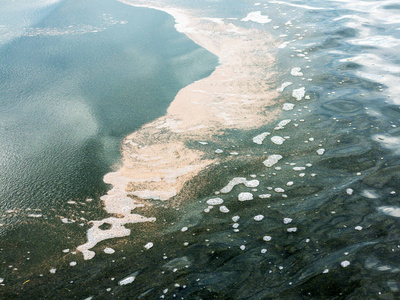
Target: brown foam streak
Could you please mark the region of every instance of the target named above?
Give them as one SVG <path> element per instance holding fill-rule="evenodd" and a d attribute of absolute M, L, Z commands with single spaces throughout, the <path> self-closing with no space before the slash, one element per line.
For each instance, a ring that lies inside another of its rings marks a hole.
<path fill-rule="evenodd" d="M 129 235 L 130 231 L 123 224 L 150 221 L 155 220 L 132 214 L 132 210 L 139 206 L 129 195 L 145 199 L 167 200 L 179 193 L 185 183 L 214 161 L 203 159 L 203 152 L 187 148 L 186 142 L 211 140 L 213 135 L 222 134 L 224 129 L 230 128 L 245 129 L 256 128 L 270 121 L 274 113 L 266 110 L 276 96 L 276 91 L 270 89 L 268 83 L 271 79 L 274 59 L 270 53 L 272 41 L 265 33 L 237 27 L 233 25 L 195 17 L 166 6 L 158 9 L 166 11 L 175 17 L 180 24 L 178 29 L 198 44 L 219 57 L 221 63 L 209 77 L 198 81 L 182 89 L 171 104 L 166 115 L 144 126 L 140 130 L 129 135 L 124 141 L 122 149 L 123 159 L 123 167 L 117 172 L 107 174 L 103 180 L 114 187 L 102 198 L 109 213 L 118 214 L 121 218 L 109 218 L 105 220 L 93 222 L 93 226 L 88 232 L 88 242 L 77 249 L 84 253 L 85 259 L 91 259 L 95 253 L 89 250 L 102 240 Z M 113 225 L 109 230 L 100 230 L 99 226 L 105 223 Z M 121 1 L 130 5 L 142 6 L 138 1 Z"/>

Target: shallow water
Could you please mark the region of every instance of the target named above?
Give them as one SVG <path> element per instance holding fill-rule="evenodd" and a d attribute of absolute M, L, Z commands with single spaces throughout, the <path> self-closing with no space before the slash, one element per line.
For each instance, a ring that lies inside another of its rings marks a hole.
<path fill-rule="evenodd" d="M 7 236 L 7 246 L 1 250 L 3 266 L 0 277 L 4 279 L 0 292 L 10 297 L 22 291 L 29 296 L 96 298 L 237 299 L 390 299 L 399 297 L 399 253 L 400 249 L 399 198 L 399 94 L 397 85 L 399 65 L 398 45 L 400 30 L 399 7 L 393 1 L 359 1 L 342 1 L 273 1 L 261 2 L 239 1 L 234 5 L 229 1 L 207 1 L 207 9 L 192 1 L 172 1 L 176 6 L 197 9 L 207 17 L 237 18 L 225 22 L 273 33 L 278 46 L 272 50 L 276 58 L 274 88 L 282 88 L 283 83 L 290 82 L 275 100 L 278 108 L 289 102 L 294 105 L 293 110 L 283 110 L 278 119 L 260 128 L 252 130 L 227 130 L 223 135 L 214 137 L 207 144 L 193 143 L 189 147 L 204 150 L 208 158 L 217 158 L 219 162 L 208 167 L 186 185 L 180 194 L 168 202 L 150 201 L 138 213 L 148 217 L 155 217 L 157 222 L 128 225 L 132 231 L 129 237 L 105 241 L 94 248 L 97 254 L 93 260 L 85 261 L 79 256 L 71 253 L 76 245 L 85 241 L 84 233 L 77 223 L 60 225 L 60 221 L 39 219 L 28 226 L 22 224 Z M 83 215 L 82 210 L 88 211 L 87 220 L 96 220 L 103 214 L 96 203 L 82 201 L 77 204 L 66 206 L 55 213 L 73 219 Z M 49 235 L 57 236 L 57 229 L 69 237 L 59 245 L 53 242 L 58 254 L 44 262 L 43 255 L 29 253 L 31 245 L 50 246 Z M 260 11 L 272 20 L 264 24 L 240 21 L 253 11 Z M 22 242 L 27 227 L 36 238 Z M 36 261 L 31 266 L 18 263 L 28 258 Z M 227 185 L 235 178 L 248 184 Z M 116 250 L 113 255 L 103 252 L 108 247 Z M 253 138 L 269 131 L 262 141 Z M 16 255 L 12 251 L 13 247 L 25 250 Z M 271 160 L 271 155 L 280 155 L 279 159 Z M 57 269 L 54 275 L 48 271 L 53 268 Z M 61 251 L 66 248 L 72 249 L 67 253 Z M 76 260 L 77 266 L 69 266 Z M 290 120 L 277 126 L 283 120 Z M 20 270 L 13 270 L 16 264 Z"/>

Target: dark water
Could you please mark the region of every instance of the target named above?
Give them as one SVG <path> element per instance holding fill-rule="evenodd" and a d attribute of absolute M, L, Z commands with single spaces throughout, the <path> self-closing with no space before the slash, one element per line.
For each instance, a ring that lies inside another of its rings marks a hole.
<path fill-rule="evenodd" d="M 399 6 L 395 1 L 267 1 L 255 6 L 252 1 L 210 1 L 205 4 L 192 1 L 170 1 L 177 5 L 194 8 L 207 6 L 207 17 L 239 18 L 228 21 L 241 26 L 257 28 L 273 34 L 280 46 L 273 50 L 277 60 L 274 70 L 278 75 L 273 83 L 277 89 L 285 82 L 291 82 L 276 100 L 276 107 L 290 102 L 295 105 L 293 110 L 284 111 L 277 121 L 253 131 L 232 130 L 210 141 L 207 147 L 195 145 L 215 157 L 215 149 L 224 149 L 218 156 L 220 163 L 205 170 L 190 182 L 171 203 L 147 207 L 138 213 L 157 218 L 157 223 L 132 225 L 132 235 L 126 238 L 102 243 L 95 248 L 97 255 L 92 261 L 84 261 L 70 252 L 63 254 L 62 249 L 76 246 L 72 241 L 52 246 L 60 253 L 46 263 L 39 251 L 32 255 L 28 242 L 23 246 L 21 240 L 25 227 L 14 231 L 14 237 L 9 236 L 3 260 L 4 294 L 8 297 L 84 298 L 91 296 L 95 299 L 336 299 L 397 299 L 400 295 L 400 227 L 399 144 L 400 95 L 398 86 L 400 66 L 398 47 L 400 31 Z M 57 236 L 51 229 L 59 226 L 49 218 L 47 225 L 32 226 L 32 244 L 51 245 L 48 236 Z M 240 22 L 251 11 L 260 11 L 271 18 L 271 22 L 263 25 L 253 22 Z M 232 179 L 238 177 L 258 181 L 258 186 L 249 187 L 239 183 L 228 193 L 220 192 Z M 66 235 L 85 241 L 79 225 L 74 223 L 59 229 Z M 230 211 L 224 214 L 218 205 L 208 211 L 206 201 L 219 196 Z M 80 216 L 79 209 L 95 212 L 96 205 L 91 209 L 82 202 L 76 207 L 62 211 L 65 215 Z M 262 163 L 273 153 L 283 156 L 276 165 L 268 168 Z M 13 269 L 18 262 L 29 258 L 33 263 L 22 272 Z M 264 132 L 272 133 L 261 145 L 253 143 L 252 138 Z M 298 102 L 292 95 L 293 90 L 303 88 L 306 96 Z M 238 201 L 239 193 L 252 193 L 254 200 Z M 14 246 L 26 250 L 16 258 L 10 254 Z M 282 146 L 271 142 L 271 136 L 285 137 Z M 276 129 L 277 124 L 283 119 L 292 120 L 282 129 Z M 117 250 L 112 256 L 103 252 L 107 246 Z M 301 68 L 302 76 L 292 76 L 291 70 Z M 152 241 L 155 245 L 147 251 L 143 246 Z M 132 283 L 122 284 L 131 276 L 136 277 Z M 57 268 L 56 274 L 49 273 L 50 268 Z M 72 261 L 79 263 L 71 268 Z"/>

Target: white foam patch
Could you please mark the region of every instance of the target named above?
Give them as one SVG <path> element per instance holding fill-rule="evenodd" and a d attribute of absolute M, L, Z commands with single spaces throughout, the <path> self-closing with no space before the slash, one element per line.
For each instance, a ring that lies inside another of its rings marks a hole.
<path fill-rule="evenodd" d="M 213 206 L 222 204 L 224 202 L 223 199 L 222 199 L 218 197 L 217 198 L 213 198 L 206 201 L 207 204 Z"/>
<path fill-rule="evenodd" d="M 296 232 L 297 230 L 297 228 L 295 227 L 291 227 L 293 228 L 289 228 L 288 227 L 287 232 L 292 233 Z"/>
<path fill-rule="evenodd" d="M 302 171 L 306 169 L 305 167 L 293 167 L 293 170 L 296 171 Z"/>
<path fill-rule="evenodd" d="M 318 155 L 323 155 L 325 153 L 325 149 L 323 148 L 321 148 L 316 151 Z"/>
<path fill-rule="evenodd" d="M 379 198 L 379 196 L 375 191 L 371 190 L 365 190 L 360 194 L 363 196 L 370 199 L 375 199 Z"/>
<path fill-rule="evenodd" d="M 237 222 L 240 218 L 239 216 L 235 216 L 231 218 L 233 219 L 232 220 L 233 222 Z"/>
<path fill-rule="evenodd" d="M 277 145 L 282 145 L 285 140 L 283 137 L 279 136 L 273 136 L 271 139 L 272 142 Z"/>
<path fill-rule="evenodd" d="M 258 196 L 258 197 L 262 199 L 266 199 L 271 197 L 271 194 L 262 194 Z"/>
<path fill-rule="evenodd" d="M 343 266 L 344 268 L 349 266 L 350 264 L 350 262 L 348 261 L 342 261 L 341 264 L 342 268 Z"/>
<path fill-rule="evenodd" d="M 136 277 L 139 273 L 140 272 L 135 272 L 133 273 L 119 281 L 118 284 L 121 286 L 129 284 L 133 282 L 136 278 Z"/>
<path fill-rule="evenodd" d="M 271 241 L 272 237 L 270 236 L 264 236 L 263 239 L 265 241 Z"/>
<path fill-rule="evenodd" d="M 302 74 L 301 69 L 300 67 L 294 67 L 293 69 L 292 67 L 291 74 L 293 76 L 299 77 L 303 76 L 303 72 Z"/>
<path fill-rule="evenodd" d="M 104 253 L 109 254 L 114 254 L 115 252 L 115 250 L 113 248 L 107 247 L 104 249 Z"/>
<path fill-rule="evenodd" d="M 286 119 L 281 121 L 280 121 L 276 127 L 275 126 L 274 130 L 280 130 L 284 129 L 286 125 L 288 125 L 291 121 L 291 119 Z"/>
<path fill-rule="evenodd" d="M 151 249 L 154 245 L 152 242 L 148 242 L 145 246 L 144 244 L 144 248 L 147 250 Z"/>
<path fill-rule="evenodd" d="M 220 212 L 225 213 L 229 213 L 230 210 L 225 206 L 220 206 L 220 210 L 219 208 Z"/>
<path fill-rule="evenodd" d="M 262 133 L 253 138 L 253 142 L 257 144 L 261 145 L 266 137 L 270 135 L 272 133 L 267 132 L 263 132 L 265 133 Z"/>
<path fill-rule="evenodd" d="M 113 173 L 108 173 L 104 178 L 104 182 L 113 185 L 113 188 L 105 195 L 101 197 L 107 212 L 111 214 L 117 214 L 123 217 L 111 217 L 96 221 L 91 221 L 92 227 L 87 230 L 87 242 L 84 244 L 77 247 L 78 251 L 82 252 L 85 260 L 91 259 L 95 256 L 95 252 L 91 250 L 94 247 L 100 242 L 109 239 L 123 237 L 130 235 L 131 230 L 125 227 L 126 224 L 129 224 L 145 222 L 154 222 L 156 218 L 147 218 L 138 214 L 131 213 L 136 207 L 143 207 L 143 204 L 139 204 L 129 197 L 126 188 L 131 180 L 123 176 L 118 171 Z M 109 229 L 103 230 L 99 228 L 104 224 L 112 225 Z"/>
<path fill-rule="evenodd" d="M 254 220 L 257 221 L 261 221 L 265 218 L 264 217 L 263 215 L 258 215 L 254 217 Z"/>
<path fill-rule="evenodd" d="M 295 104 L 289 103 L 285 103 L 284 102 L 283 107 L 282 109 L 286 111 L 289 111 L 294 109 Z"/>
<path fill-rule="evenodd" d="M 0 278 L 0 284 L 4 282 L 4 278 Z"/>
<path fill-rule="evenodd" d="M 347 187 L 346 192 L 348 195 L 352 195 L 354 191 L 352 190 L 354 189 L 348 188 Z"/>
<path fill-rule="evenodd" d="M 43 216 L 42 214 L 28 214 L 28 217 L 35 218 L 39 218 Z"/>
<path fill-rule="evenodd" d="M 256 187 L 259 185 L 259 181 L 254 179 L 255 180 L 248 180 L 245 178 L 241 177 L 237 177 L 233 179 L 224 187 L 224 188 L 219 191 L 222 193 L 228 193 L 232 191 L 232 190 L 236 185 L 243 184 L 247 187 L 252 188 Z"/>
<path fill-rule="evenodd" d="M 279 92 L 283 92 L 285 88 L 293 84 L 292 82 L 284 82 L 281 86 L 281 87 L 276 90 Z"/>
<path fill-rule="evenodd" d="M 284 218 L 283 221 L 284 224 L 288 224 L 292 222 L 292 219 L 290 218 Z"/>
<path fill-rule="evenodd" d="M 292 92 L 292 96 L 298 101 L 302 100 L 305 95 L 305 87 L 302 87 L 298 89 L 294 89 Z"/>
<path fill-rule="evenodd" d="M 385 214 L 393 217 L 397 217 L 400 218 L 400 209 L 399 207 L 389 206 L 382 206 L 378 208 L 378 211 L 380 211 Z"/>
<path fill-rule="evenodd" d="M 263 16 L 261 13 L 261 11 L 254 11 L 256 12 L 251 12 L 244 18 L 240 20 L 245 22 L 250 21 L 258 23 L 263 24 L 264 24 L 268 23 L 272 21 L 268 16 Z"/>
<path fill-rule="evenodd" d="M 248 192 L 243 192 L 238 195 L 238 200 L 241 201 L 248 201 L 253 200 L 253 194 L 252 194 Z"/>
<path fill-rule="evenodd" d="M 282 159 L 283 157 L 281 155 L 277 154 L 272 154 L 274 155 L 270 155 L 263 163 L 266 167 L 271 167 L 278 163 L 278 161 Z"/>

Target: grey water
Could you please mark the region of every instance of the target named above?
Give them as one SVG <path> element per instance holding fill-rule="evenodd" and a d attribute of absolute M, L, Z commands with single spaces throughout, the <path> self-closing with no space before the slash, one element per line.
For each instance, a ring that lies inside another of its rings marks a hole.
<path fill-rule="evenodd" d="M 22 14 L 19 10 L 4 16 L 5 22 L 12 18 L 7 24 L 8 34 L 3 35 L 6 42 L 0 49 L 1 106 L 0 117 L 0 151 L 1 155 L 0 196 L 0 207 L 2 211 L 20 209 L 43 209 L 59 205 L 68 200 L 83 199 L 104 193 L 106 188 L 101 179 L 119 160 L 119 146 L 122 138 L 146 123 L 164 114 L 169 104 L 180 89 L 190 83 L 210 74 L 217 62 L 216 58 L 173 29 L 174 20 L 163 13 L 147 9 L 135 8 L 113 1 L 61 1 L 40 9 L 32 18 L 33 22 L 22 33 L 13 27 Z M 19 3 L 21 9 L 30 3 Z M 13 33 L 18 36 L 7 39 Z"/>
<path fill-rule="evenodd" d="M 218 157 L 221 164 L 212 166 L 188 183 L 172 204 L 161 207 L 156 203 L 142 211 L 143 215 L 157 218 L 158 222 L 133 226 L 129 237 L 98 245 L 96 258 L 86 262 L 72 253 L 74 243 L 67 238 L 85 240 L 78 224 L 68 224 L 61 229 L 51 218 L 30 229 L 37 235 L 23 244 L 24 230 L 15 229 L 7 238 L 9 243 L 1 247 L 0 292 L 9 298 L 22 297 L 64 298 L 169 299 L 396 299 L 400 296 L 399 267 L 400 236 L 399 135 L 400 106 L 399 77 L 400 6 L 394 1 L 236 1 L 212 1 L 201 2 L 176 0 L 168 3 L 182 7 L 206 9 L 208 17 L 227 18 L 236 25 L 262 30 L 274 36 L 278 46 L 272 50 L 276 58 L 274 88 L 278 88 L 285 82 L 293 82 L 275 100 L 277 108 L 286 103 L 295 104 L 294 109 L 282 112 L 277 121 L 252 131 L 233 130 L 215 138 L 210 144 L 209 155 L 214 157 L 216 148 L 225 150 Z M 221 193 L 222 189 L 235 177 L 260 180 L 256 188 L 237 185 L 230 193 Z M 283 145 L 276 145 L 267 139 L 261 146 L 251 142 L 254 136 L 267 131 L 285 138 Z M 259 11 L 273 19 L 267 24 L 239 21 L 252 11 Z M 220 196 L 230 211 L 223 214 L 217 206 L 208 211 L 206 201 Z M 47 259 L 31 246 L 36 244 L 55 247 L 57 253 Z M 283 157 L 275 166 L 268 168 L 262 163 L 272 154 L 279 154 Z M 47 240 L 50 235 L 57 241 L 57 235 L 52 233 L 53 228 L 68 237 L 59 244 Z M 306 97 L 299 101 L 292 96 L 292 90 L 304 87 Z M 253 193 L 253 201 L 237 201 L 240 192 Z M 78 209 L 100 211 L 99 207 L 81 204 Z M 282 119 L 291 120 L 283 129 L 274 129 Z M 59 214 L 84 215 L 73 209 L 67 211 L 60 209 Z M 117 250 L 112 256 L 102 252 L 106 246 Z M 291 76 L 292 68 L 301 68 L 302 76 Z M 10 254 L 16 246 L 23 250 L 16 258 Z M 143 246 L 150 241 L 155 245 L 147 252 Z M 132 283 L 124 285 L 124 278 L 134 278 Z M 29 267 L 19 262 L 33 261 Z M 236 156 L 229 155 L 232 150 L 240 154 Z M 64 254 L 62 250 L 67 247 L 72 249 Z M 78 262 L 72 268 L 70 262 Z"/>

